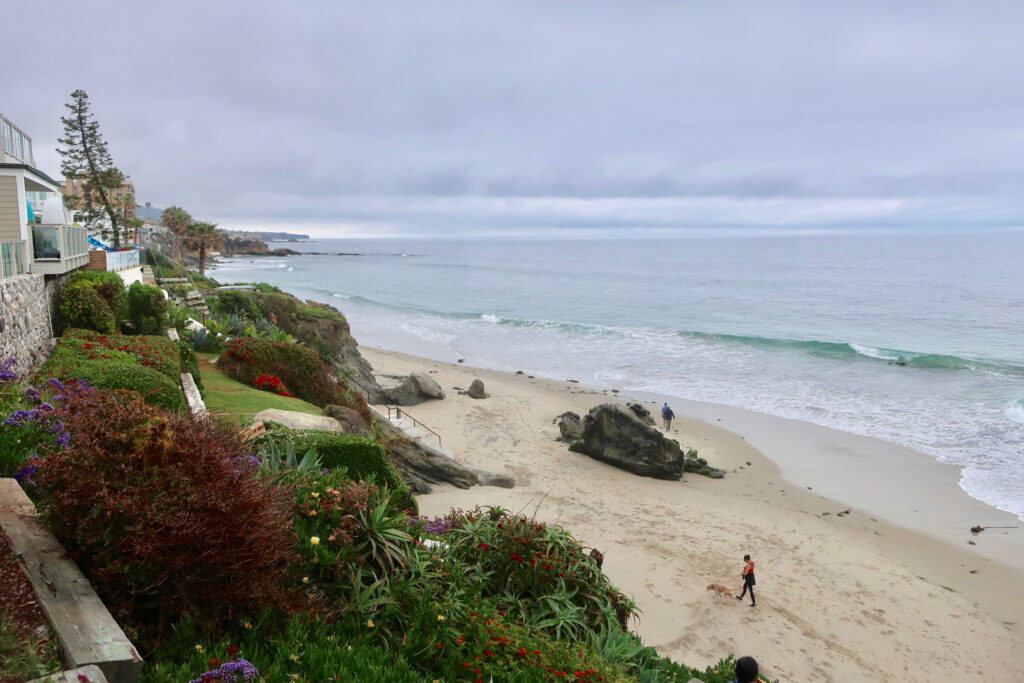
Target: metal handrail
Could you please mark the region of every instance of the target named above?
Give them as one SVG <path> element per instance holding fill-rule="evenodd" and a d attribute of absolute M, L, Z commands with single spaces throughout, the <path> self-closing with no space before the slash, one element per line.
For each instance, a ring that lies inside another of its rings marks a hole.
<path fill-rule="evenodd" d="M 397 419 L 407 418 L 412 421 L 414 425 L 423 429 L 430 433 L 437 439 L 439 446 L 443 446 L 441 437 L 437 432 L 415 418 L 407 412 L 403 412 L 401 407 L 389 404 L 378 395 L 353 377 L 346 377 L 346 380 L 355 384 L 369 397 L 373 398 L 378 404 L 382 404 L 387 408 L 389 422 L 392 418 L 392 410 L 394 410 Z"/>
<path fill-rule="evenodd" d="M 402 407 L 387 405 L 389 422 L 392 418 L 392 408 L 395 412 L 395 419 L 404 419 L 406 418 L 412 421 L 414 425 L 431 433 L 438 441 L 439 446 L 442 446 L 441 437 L 433 430 L 412 416 L 407 412 L 403 412 Z"/>

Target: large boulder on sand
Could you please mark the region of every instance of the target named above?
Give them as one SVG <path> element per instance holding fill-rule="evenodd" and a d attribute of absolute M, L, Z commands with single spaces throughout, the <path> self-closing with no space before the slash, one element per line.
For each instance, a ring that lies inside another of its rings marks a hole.
<path fill-rule="evenodd" d="M 667 438 L 657 429 L 647 424 L 630 408 L 615 404 L 603 404 L 593 407 L 583 421 L 583 433 L 581 438 L 570 446 L 571 451 L 578 452 L 639 475 L 662 479 L 679 480 L 683 475 L 685 455 L 677 442 Z"/>
<path fill-rule="evenodd" d="M 570 444 L 582 438 L 583 434 L 583 426 L 582 421 L 579 415 L 571 411 L 567 411 L 557 417 L 561 440 Z"/>
<path fill-rule="evenodd" d="M 471 398 L 476 399 L 483 399 L 488 398 L 488 394 L 486 392 L 482 380 L 478 379 L 474 379 L 465 393 Z"/>
<path fill-rule="evenodd" d="M 646 407 L 639 403 L 633 402 L 627 403 L 627 407 L 637 415 L 645 424 L 652 426 L 656 426 L 656 423 L 650 412 Z"/>
<path fill-rule="evenodd" d="M 435 380 L 425 373 L 419 372 L 414 372 L 404 379 L 398 386 L 382 390 L 387 401 L 393 405 L 406 406 L 416 405 L 430 399 L 442 399 L 446 397 L 442 388 Z"/>

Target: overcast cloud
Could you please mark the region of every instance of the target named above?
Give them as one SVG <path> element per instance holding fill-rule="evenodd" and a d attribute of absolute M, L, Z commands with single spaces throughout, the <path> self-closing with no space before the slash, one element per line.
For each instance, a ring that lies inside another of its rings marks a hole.
<path fill-rule="evenodd" d="M 57 2 L 5 6 L 0 111 L 33 136 L 38 167 L 58 176 L 56 145 L 64 103 L 73 89 L 86 89 L 116 162 L 136 183 L 139 200 L 160 207 L 178 203 L 197 217 L 231 227 L 277 228 L 323 235 L 622 233 L 762 227 L 777 229 L 916 227 L 968 229 L 1024 226 L 1024 2 L 727 2 L 723 1 L 447 2 L 170 2 L 160 9 L 142 1 Z"/>

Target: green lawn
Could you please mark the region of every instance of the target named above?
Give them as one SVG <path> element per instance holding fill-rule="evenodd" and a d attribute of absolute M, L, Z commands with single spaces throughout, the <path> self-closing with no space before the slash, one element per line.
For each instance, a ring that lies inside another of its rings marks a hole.
<path fill-rule="evenodd" d="M 228 414 L 240 418 L 246 418 L 265 409 L 276 409 L 294 411 L 318 415 L 324 414 L 320 408 L 297 398 L 284 397 L 244 385 L 224 375 L 211 361 L 216 359 L 216 354 L 201 354 L 197 354 L 205 394 L 204 401 L 208 410 L 212 413 Z"/>

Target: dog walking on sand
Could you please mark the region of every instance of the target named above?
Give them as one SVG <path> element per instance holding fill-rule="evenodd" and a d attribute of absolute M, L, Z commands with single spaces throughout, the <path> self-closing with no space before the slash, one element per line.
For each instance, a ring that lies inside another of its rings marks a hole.
<path fill-rule="evenodd" d="M 716 597 L 727 597 L 733 594 L 730 588 L 721 584 L 712 583 L 707 586 L 706 590 L 715 592 Z"/>

